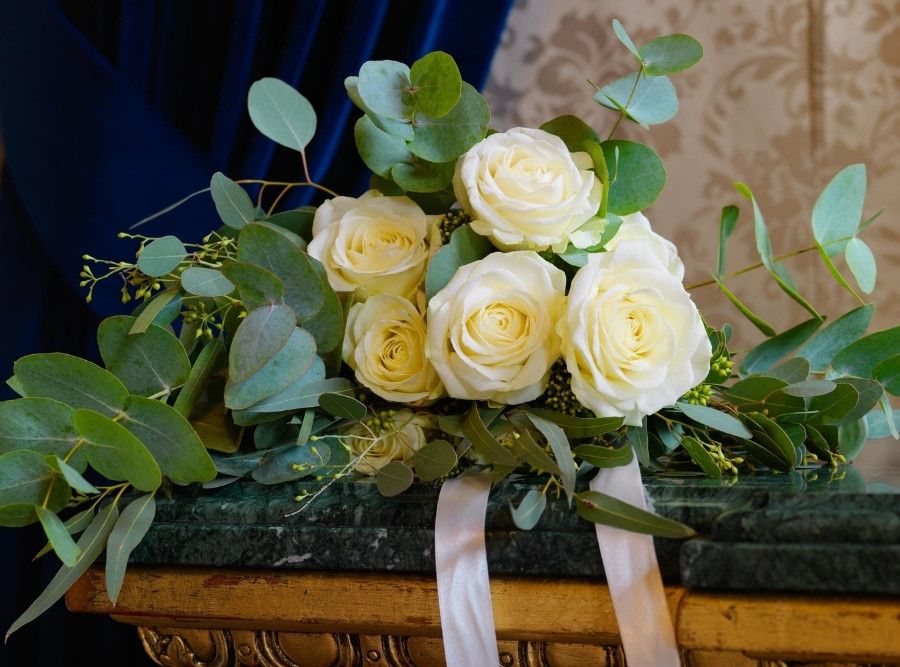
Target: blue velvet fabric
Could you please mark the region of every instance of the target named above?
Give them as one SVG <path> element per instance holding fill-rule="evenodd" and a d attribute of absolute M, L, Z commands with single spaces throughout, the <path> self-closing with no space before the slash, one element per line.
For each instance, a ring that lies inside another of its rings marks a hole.
<path fill-rule="evenodd" d="M 296 154 L 277 147 L 254 131 L 245 111 L 246 92 L 253 80 L 265 76 L 281 77 L 306 94 L 318 112 L 318 131 L 307 151 L 313 178 L 344 194 L 363 191 L 368 177 L 355 152 L 351 126 L 357 116 L 342 87 L 344 76 L 355 74 L 365 60 L 386 58 L 411 61 L 432 50 L 442 49 L 456 57 L 464 78 L 480 88 L 483 84 L 512 0 L 296 0 L 288 3 L 241 0 L 0 0 L 0 129 L 7 153 L 0 193 L 0 355 L 0 381 L 10 375 L 13 359 L 30 352 L 60 350 L 95 358 L 94 330 L 100 318 L 122 311 L 116 286 L 101 287 L 88 307 L 78 286 L 82 252 L 112 258 L 129 256 L 133 246 L 114 235 L 138 219 L 208 184 L 210 174 L 218 169 L 234 177 L 296 179 L 301 169 Z M 71 665 L 89 645 L 96 665 L 147 664 L 139 654 L 133 633 L 108 621 L 69 615 L 60 606 L 15 636 L 0 651 L 0 665 Z M 43 541 L 38 528 L 23 531 L 0 530 L 0 628 L 5 629 L 39 592 L 56 567 L 49 556 L 43 565 L 24 566 Z M 199 198 L 147 226 L 148 233 L 196 239 L 218 223 L 207 197 Z M 296 189 L 285 205 L 317 203 L 321 198 L 310 189 Z M 3 385 L 0 398 L 12 395 Z"/>

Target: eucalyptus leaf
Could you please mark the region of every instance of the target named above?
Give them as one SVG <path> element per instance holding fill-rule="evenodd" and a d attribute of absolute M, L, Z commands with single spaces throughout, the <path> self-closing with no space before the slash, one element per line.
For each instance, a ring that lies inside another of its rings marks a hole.
<path fill-rule="evenodd" d="M 751 434 L 740 420 L 722 411 L 710 407 L 683 402 L 679 402 L 676 407 L 689 418 L 703 425 L 727 434 L 739 437 L 749 438 Z"/>
<path fill-rule="evenodd" d="M 639 62 L 643 62 L 639 51 L 619 20 L 614 18 L 612 21 L 612 28 L 614 33 L 617 38 L 635 57 Z"/>
<path fill-rule="evenodd" d="M 368 412 L 366 405 L 352 397 L 343 394 L 335 393 L 323 393 L 319 398 L 318 403 L 321 408 L 334 417 L 358 422 L 363 420 L 366 416 Z"/>
<path fill-rule="evenodd" d="M 574 497 L 576 472 L 577 472 L 570 444 L 563 429 L 556 424 L 533 413 L 527 412 L 527 417 L 546 439 L 552 451 L 560 473 L 560 479 L 563 489 L 570 500 Z"/>
<path fill-rule="evenodd" d="M 330 464 L 331 454 L 331 449 L 321 442 L 299 446 L 293 443 L 276 448 L 267 452 L 257 468 L 252 471 L 252 476 L 255 481 L 265 485 L 279 484 L 321 474 L 324 466 Z"/>
<path fill-rule="evenodd" d="M 867 421 L 863 418 L 855 420 L 845 420 L 838 425 L 838 438 L 840 445 L 840 453 L 844 455 L 849 461 L 853 461 L 859 454 L 867 438 Z"/>
<path fill-rule="evenodd" d="M 232 283 L 236 286 L 240 294 L 241 300 L 248 309 L 252 310 L 266 306 L 280 303 L 283 299 L 285 288 L 280 278 L 270 271 L 260 266 L 246 262 L 226 261 L 220 269 L 221 273 Z"/>
<path fill-rule="evenodd" d="M 652 77 L 676 73 L 689 68 L 696 64 L 703 57 L 703 50 L 701 44 L 695 39 L 689 35 L 679 33 L 656 38 L 641 47 L 639 54 L 644 66 L 645 74 Z"/>
<path fill-rule="evenodd" d="M 789 384 L 800 382 L 808 378 L 810 371 L 810 366 L 807 360 L 801 357 L 794 357 L 766 372 L 767 376 L 779 379 Z"/>
<path fill-rule="evenodd" d="M 454 160 L 484 138 L 490 121 L 490 111 L 486 101 L 477 90 L 467 83 L 463 82 L 459 102 L 446 114 L 439 118 L 423 117 L 416 119 L 415 136 L 408 145 L 410 150 L 419 157 L 434 163 L 444 163 Z"/>
<path fill-rule="evenodd" d="M 360 69 L 356 87 L 359 96 L 367 109 L 381 116 L 397 120 L 410 119 L 414 113 L 413 96 L 411 89 L 410 70 L 408 66 L 400 62 L 391 60 L 366 61 Z"/>
<path fill-rule="evenodd" d="M 15 375 L 28 396 L 51 398 L 66 404 L 75 409 L 84 408 L 95 410 L 109 416 L 115 416 L 124 408 L 130 392 L 115 375 L 86 360 L 63 353 L 43 353 L 24 356 L 14 363 Z"/>
<path fill-rule="evenodd" d="M 239 230 L 254 220 L 256 216 L 255 208 L 249 196 L 243 187 L 233 181 L 220 172 L 216 172 L 211 178 L 210 191 L 215 207 L 223 223 L 232 229 Z"/>
<path fill-rule="evenodd" d="M 117 376 L 132 393 L 144 396 L 154 395 L 163 392 L 167 394 L 183 384 L 189 376 L 191 367 L 189 359 L 178 338 L 164 329 L 151 324 L 144 333 L 130 334 L 136 319 L 129 316 L 114 316 L 103 320 L 98 328 L 97 337 L 100 354 L 108 370 Z"/>
<path fill-rule="evenodd" d="M 726 286 L 724 282 L 714 275 L 713 279 L 721 292 L 751 323 L 765 335 L 771 337 L 776 335 L 774 328 L 766 321 L 747 306 Z"/>
<path fill-rule="evenodd" d="M 161 326 L 166 326 L 176 319 L 180 312 L 182 300 L 178 287 L 173 287 L 161 292 L 148 302 L 144 306 L 136 316 L 129 333 L 134 334 L 144 333 L 152 323 Z"/>
<path fill-rule="evenodd" d="M 835 265 L 825 248 L 821 244 L 817 243 L 816 248 L 818 254 L 828 270 L 837 283 L 861 303 L 865 303 Z"/>
<path fill-rule="evenodd" d="M 414 480 L 414 475 L 412 469 L 400 461 L 391 461 L 384 466 L 378 469 L 375 476 L 376 485 L 382 496 L 389 497 L 398 495 L 410 487 Z"/>
<path fill-rule="evenodd" d="M 71 495 L 69 488 L 60 477 L 55 468 L 48 463 L 43 455 L 37 452 L 25 450 L 17 450 L 0 455 L 0 527 L 21 527 L 32 523 L 37 520 L 34 510 L 34 506 L 44 506 L 51 511 L 58 511 L 65 506 Z"/>
<path fill-rule="evenodd" d="M 431 299 L 437 292 L 444 288 L 460 267 L 483 258 L 493 250 L 493 246 L 486 238 L 479 235 L 472 230 L 469 225 L 462 225 L 451 233 L 450 242 L 439 249 L 430 261 L 426 272 L 424 285 L 427 300 Z"/>
<path fill-rule="evenodd" d="M 581 119 L 572 115 L 562 115 L 544 123 L 539 128 L 562 139 L 570 151 L 575 152 L 582 150 L 581 145 L 585 140 L 600 143 L 600 138 L 594 130 Z"/>
<path fill-rule="evenodd" d="M 389 177 L 393 166 L 398 164 L 410 162 L 414 156 L 408 148 L 404 140 L 389 133 L 376 126 L 369 116 L 362 116 L 356 123 L 354 127 L 354 137 L 358 152 L 366 166 L 378 175 Z"/>
<path fill-rule="evenodd" d="M 863 418 L 884 397 L 884 388 L 878 381 L 866 378 L 850 377 L 834 378 L 835 384 L 839 386 L 844 385 L 850 385 L 856 390 L 858 397 L 856 405 L 850 410 L 846 414 L 842 419 L 849 420 L 855 420 Z"/>
<path fill-rule="evenodd" d="M 866 415 L 868 439 L 872 439 L 885 438 L 893 435 L 888 421 L 887 414 L 884 410 L 874 410 Z M 900 422 L 900 408 L 892 410 L 891 418 L 894 423 Z"/>
<path fill-rule="evenodd" d="M 510 421 L 514 426 L 519 437 L 514 439 L 512 445 L 515 456 L 532 467 L 537 471 L 546 472 L 555 475 L 562 475 L 558 465 L 552 456 L 547 452 L 545 447 L 539 444 L 532 435 L 533 425 L 526 415 L 521 412 L 516 412 L 509 417 Z"/>
<path fill-rule="evenodd" d="M 181 284 L 185 291 L 196 296 L 209 297 L 218 297 L 227 295 L 234 291 L 235 286 L 218 270 L 205 267 L 191 266 L 184 271 L 181 276 Z"/>
<path fill-rule="evenodd" d="M 28 450 L 65 457 L 78 441 L 78 435 L 72 424 L 74 410 L 66 404 L 47 398 L 29 397 L 0 402 L 0 454 L 19 449 Z M 84 458 L 76 452 L 80 464 L 72 464 L 84 471 Z"/>
<path fill-rule="evenodd" d="M 642 426 L 629 426 L 625 432 L 626 438 L 628 442 L 634 451 L 641 465 L 646 467 L 650 465 L 649 444 L 649 437 L 646 425 L 646 418 L 644 418 Z"/>
<path fill-rule="evenodd" d="M 822 325 L 823 320 L 818 318 L 812 318 L 765 341 L 756 347 L 747 354 L 740 365 L 741 374 L 752 374 L 765 372 L 769 370 L 781 359 L 811 338 Z"/>
<path fill-rule="evenodd" d="M 277 413 L 317 407 L 322 393 L 341 393 L 348 395 L 356 394 L 356 389 L 350 381 L 341 377 L 324 378 L 324 367 L 313 362 L 312 376 L 306 377 L 279 393 L 252 406 L 252 410 L 261 413 Z"/>
<path fill-rule="evenodd" d="M 186 418 L 174 408 L 162 402 L 136 396 L 132 396 L 120 423 L 147 448 L 159 466 L 162 474 L 178 485 L 208 481 L 215 477 L 215 469 L 213 463 L 200 438 Z"/>
<path fill-rule="evenodd" d="M 817 242 L 823 246 L 828 254 L 832 256 L 841 252 L 846 242 L 856 234 L 861 219 L 866 190 L 866 169 L 864 164 L 854 164 L 845 168 L 835 175 L 819 196 L 814 206 L 812 214 L 812 224 L 813 234 Z"/>
<path fill-rule="evenodd" d="M 722 477 L 722 472 L 709 452 L 700 441 L 693 437 L 689 436 L 685 436 L 681 441 L 682 446 L 691 458 L 703 471 L 707 477 L 714 479 L 718 479 Z"/>
<path fill-rule="evenodd" d="M 455 166 L 455 161 L 439 164 L 417 160 L 411 162 L 394 165 L 390 173 L 391 178 L 406 192 L 429 193 L 437 192 L 451 187 Z"/>
<path fill-rule="evenodd" d="M 764 219 L 755 197 L 749 187 L 742 183 L 734 183 L 735 189 L 751 203 L 754 217 L 754 231 L 757 250 L 764 265 L 774 280 L 785 293 L 810 313 L 815 318 L 822 319 L 821 315 L 816 311 L 808 301 L 801 296 L 793 286 L 793 282 L 782 265 L 776 263 L 773 256 L 773 251 L 771 242 Z"/>
<path fill-rule="evenodd" d="M 274 78 L 264 78 L 252 83 L 248 95 L 248 111 L 254 126 L 265 136 L 279 144 L 298 151 L 303 151 L 315 134 L 316 126 L 316 114 L 308 100 L 287 83 Z"/>
<path fill-rule="evenodd" d="M 834 391 L 837 385 L 831 381 L 818 379 L 810 379 L 795 383 L 790 385 L 781 390 L 786 394 L 803 398 L 811 398 L 826 395 Z"/>
<path fill-rule="evenodd" d="M 198 400 L 205 390 L 212 375 L 220 369 L 225 357 L 225 347 L 221 339 L 215 338 L 206 343 L 197 356 L 191 368 L 187 378 L 180 390 L 172 407 L 184 417 L 189 419 Z"/>
<path fill-rule="evenodd" d="M 574 448 L 573 452 L 576 457 L 599 468 L 617 467 L 628 464 L 632 459 L 634 455 L 633 449 L 629 446 L 623 447 L 611 447 L 588 444 L 582 444 Z"/>
<path fill-rule="evenodd" d="M 451 444 L 444 440 L 433 440 L 415 452 L 414 465 L 415 472 L 421 481 L 434 481 L 450 473 L 456 467 L 458 460 L 455 450 Z"/>
<path fill-rule="evenodd" d="M 514 506 L 510 503 L 511 516 L 517 528 L 521 530 L 530 530 L 536 526 L 546 507 L 547 503 L 546 494 L 538 489 L 530 489 L 521 501 L 518 506 Z"/>
<path fill-rule="evenodd" d="M 5 634 L 6 641 L 16 631 L 42 614 L 65 595 L 66 591 L 81 577 L 102 552 L 118 516 L 117 504 L 113 502 L 100 510 L 77 543 L 80 553 L 73 567 L 63 566 L 54 577 L 44 591 L 10 627 Z"/>
<path fill-rule="evenodd" d="M 691 528 L 673 520 L 662 517 L 619 500 L 611 496 L 595 491 L 585 491 L 576 495 L 576 508 L 579 515 L 588 521 L 636 532 L 677 539 L 691 537 L 697 534 Z"/>
<path fill-rule="evenodd" d="M 896 354 L 878 363 L 873 370 L 873 378 L 881 383 L 886 391 L 895 396 L 900 395 L 900 354 Z"/>
<path fill-rule="evenodd" d="M 492 464 L 502 466 L 517 467 L 519 463 L 518 459 L 491 434 L 482 419 L 474 402 L 462 422 L 462 431 L 471 442 L 474 450 Z"/>
<path fill-rule="evenodd" d="M 746 423 L 751 426 L 755 441 L 767 447 L 770 451 L 777 452 L 784 465 L 782 469 L 791 470 L 797 463 L 796 450 L 791 440 L 779 424 L 760 412 L 750 412 L 745 414 Z M 777 450 L 772 448 L 770 444 L 774 444 Z"/>
<path fill-rule="evenodd" d="M 733 205 L 723 207 L 720 218 L 717 263 L 716 274 L 719 278 L 723 277 L 726 271 L 726 253 L 727 243 L 729 238 L 733 232 L 739 217 L 739 208 Z"/>
<path fill-rule="evenodd" d="M 618 152 L 618 170 L 610 185 L 608 203 L 608 211 L 620 216 L 628 215 L 645 209 L 654 203 L 667 182 L 667 174 L 662 161 L 653 149 L 645 144 L 624 140 L 610 140 L 602 143 L 603 156 L 608 164 L 612 164 L 615 160 Z"/>
<path fill-rule="evenodd" d="M 97 494 L 101 492 L 93 485 L 86 480 L 78 471 L 57 455 L 49 455 L 44 458 L 51 466 L 61 474 L 63 479 L 69 487 L 78 492 L 87 495 Z"/>
<path fill-rule="evenodd" d="M 74 416 L 74 424 L 84 441 L 82 447 L 85 451 L 89 464 L 101 474 L 109 479 L 117 481 L 128 481 L 138 490 L 153 491 L 160 486 L 162 479 L 160 468 L 149 451 L 141 441 L 122 425 L 97 412 L 86 409 L 78 409 Z"/>
<path fill-rule="evenodd" d="M 241 323 L 234 335 L 229 354 L 229 380 L 236 382 L 247 380 L 262 368 L 285 346 L 296 328 L 296 315 L 290 307 L 280 304 L 273 304 L 252 310 Z"/>
<path fill-rule="evenodd" d="M 77 535 L 84 531 L 92 521 L 94 517 L 94 508 L 90 507 L 81 511 L 68 518 L 63 524 L 68 533 L 73 536 Z M 34 557 L 32 560 L 36 560 L 40 558 L 53 550 L 53 546 L 48 542 Z"/>
<path fill-rule="evenodd" d="M 854 237 L 849 240 L 845 248 L 845 258 L 848 266 L 856 279 L 859 286 L 862 291 L 869 294 L 874 290 L 876 281 L 876 262 L 875 257 L 870 248 L 861 239 Z"/>
<path fill-rule="evenodd" d="M 442 117 L 455 107 L 460 98 L 462 87 L 462 79 L 457 65 L 450 55 L 442 51 L 433 51 L 412 64 L 409 74 L 414 106 L 417 111 L 433 118 Z"/>
<path fill-rule="evenodd" d="M 266 217 L 264 221 L 292 232 L 308 242 L 312 237 L 312 227 L 314 220 L 316 208 L 312 206 L 304 206 L 298 208 L 277 213 Z"/>
<path fill-rule="evenodd" d="M 231 409 L 246 409 L 281 392 L 302 378 L 310 370 L 316 357 L 315 341 L 309 333 L 301 328 L 295 327 L 284 346 L 256 372 L 245 380 L 234 382 L 230 377 L 225 388 L 224 397 L 226 406 Z"/>
<path fill-rule="evenodd" d="M 864 334 L 870 323 L 874 312 L 874 305 L 870 304 L 850 311 L 833 322 L 820 331 L 797 352 L 797 356 L 802 357 L 808 360 L 812 371 L 819 372 L 824 371 L 838 352 L 855 341 Z"/>
<path fill-rule="evenodd" d="M 670 80 L 665 76 L 641 76 L 638 72 L 621 78 L 601 88 L 594 96 L 595 101 L 606 107 L 616 110 L 624 110 L 625 116 L 643 126 L 665 123 L 676 115 L 679 106 L 676 91 Z"/>
<path fill-rule="evenodd" d="M 875 367 L 885 359 L 900 350 L 900 326 L 873 333 L 857 340 L 841 350 L 832 360 L 832 368 L 838 373 L 857 377 L 868 378 L 872 377 Z"/>
<path fill-rule="evenodd" d="M 153 522 L 156 511 L 156 505 L 153 493 L 139 497 L 128 504 L 116 521 L 107 541 L 105 570 L 106 588 L 109 599 L 115 607 L 122 586 L 128 561 L 133 550 L 140 544 Z"/>
<path fill-rule="evenodd" d="M 169 235 L 153 240 L 142 248 L 138 256 L 137 263 L 137 269 L 149 277 L 162 277 L 174 271 L 187 256 L 187 251 L 184 245 L 177 237 Z"/>

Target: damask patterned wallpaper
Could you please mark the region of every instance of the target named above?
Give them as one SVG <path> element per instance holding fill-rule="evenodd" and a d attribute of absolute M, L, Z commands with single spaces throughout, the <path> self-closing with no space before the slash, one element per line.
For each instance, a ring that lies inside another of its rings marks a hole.
<path fill-rule="evenodd" d="M 758 197 L 779 255 L 811 244 L 809 217 L 817 193 L 840 168 L 859 160 L 868 164 L 869 186 L 866 216 L 884 206 L 884 216 L 862 236 L 876 252 L 880 273 L 874 298 L 879 305 L 874 327 L 882 328 L 900 322 L 900 0 L 632 0 L 615 2 L 592 0 L 517 0 L 493 66 L 486 93 L 495 115 L 493 127 L 535 126 L 561 113 L 575 113 L 591 123 L 605 137 L 616 117 L 593 101 L 590 80 L 601 85 L 634 69 L 631 57 L 611 33 L 610 20 L 617 16 L 639 45 L 663 33 L 688 32 L 703 42 L 706 56 L 696 68 L 673 77 L 682 106 L 674 121 L 646 132 L 635 126 L 625 128 L 624 136 L 651 144 L 662 155 L 670 175 L 667 188 L 648 214 L 656 229 L 676 242 L 688 268 L 687 283 L 705 279 L 714 263 L 719 212 L 725 203 L 741 204 L 742 216 L 731 244 L 729 271 L 756 262 L 748 209 L 731 185 L 736 180 L 748 183 Z M 834 283 L 814 252 L 787 262 L 801 290 L 822 311 L 835 315 L 853 306 L 853 298 Z M 759 271 L 730 282 L 744 300 L 781 328 L 805 320 L 805 311 L 788 299 Z M 710 286 L 693 292 L 710 323 L 732 322 L 738 329 L 738 350 L 760 341 L 762 336 Z"/>

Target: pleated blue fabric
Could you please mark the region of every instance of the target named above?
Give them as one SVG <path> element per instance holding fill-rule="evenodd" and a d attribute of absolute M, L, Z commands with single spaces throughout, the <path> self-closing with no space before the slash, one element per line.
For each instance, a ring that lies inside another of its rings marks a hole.
<path fill-rule="evenodd" d="M 96 358 L 94 331 L 100 318 L 122 311 L 116 286 L 99 287 L 93 302 L 85 306 L 78 284 L 82 253 L 111 258 L 128 256 L 133 246 L 115 237 L 116 232 L 191 192 L 207 186 L 212 172 L 219 170 L 235 178 L 297 179 L 301 169 L 296 154 L 278 147 L 254 131 L 246 112 L 246 93 L 253 80 L 272 75 L 293 84 L 310 99 L 318 114 L 318 130 L 307 152 L 313 178 L 344 194 L 364 191 L 369 176 L 356 154 L 351 127 L 358 115 L 347 98 L 342 81 L 370 59 L 412 60 L 438 48 L 454 55 L 465 80 L 481 88 L 513 0 L 297 0 L 290 2 L 247 0 L 0 0 L 0 129 L 7 154 L 0 194 L 0 310 L 5 316 L 0 333 L 0 373 L 11 374 L 13 359 L 31 352 L 58 350 Z M 0 647 L 0 665 L 69 665 L 90 645 L 99 665 L 142 664 L 133 633 L 97 619 L 74 618 L 59 607 Z M 42 543 L 38 528 L 27 535 L 0 528 L 0 625 L 4 630 L 37 594 L 55 568 L 51 555 L 43 567 L 22 568 Z M 148 225 L 145 233 L 195 240 L 218 223 L 207 197 L 199 197 L 171 214 Z M 295 189 L 285 206 L 318 203 L 322 197 L 309 189 Z M 3 385 L 0 399 L 13 395 Z"/>

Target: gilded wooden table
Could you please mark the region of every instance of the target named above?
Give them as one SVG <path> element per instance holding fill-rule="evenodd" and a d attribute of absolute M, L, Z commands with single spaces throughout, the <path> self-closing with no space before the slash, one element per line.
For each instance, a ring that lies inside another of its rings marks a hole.
<path fill-rule="evenodd" d="M 382 499 L 368 484 L 337 485 L 305 513 L 285 519 L 301 486 L 264 487 L 244 481 L 208 495 L 182 494 L 160 502 L 157 522 L 135 555 L 116 608 L 106 598 L 102 570 L 92 569 L 71 590 L 66 601 L 73 611 L 105 614 L 136 627 L 147 654 L 159 665 L 194 666 L 443 665 L 432 546 L 436 490 L 424 487 L 397 499 Z M 875 493 L 852 471 L 747 479 L 731 486 L 695 480 L 647 481 L 658 512 L 696 525 L 704 537 L 684 543 L 657 539 L 657 549 L 686 666 L 858 665 L 900 664 L 900 492 Z M 515 531 L 505 505 L 522 490 L 510 487 L 494 491 L 487 514 L 487 539 L 500 665 L 624 665 L 617 627 L 590 525 L 573 518 L 562 502 L 552 504 L 535 531 Z"/>

